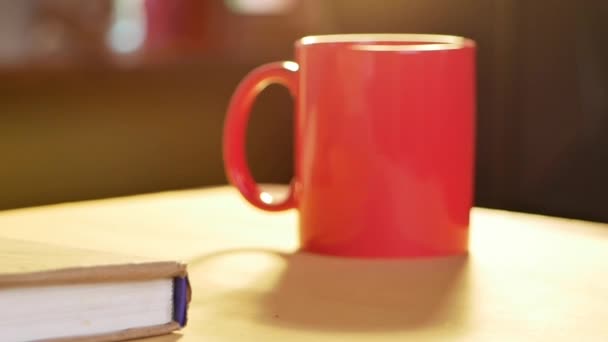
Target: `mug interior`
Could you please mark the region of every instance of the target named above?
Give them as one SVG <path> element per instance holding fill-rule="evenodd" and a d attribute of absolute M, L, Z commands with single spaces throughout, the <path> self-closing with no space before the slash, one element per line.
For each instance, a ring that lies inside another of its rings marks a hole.
<path fill-rule="evenodd" d="M 379 51 L 427 51 L 457 49 L 468 47 L 474 47 L 475 43 L 471 40 L 463 37 L 449 35 L 427 34 L 337 34 L 333 35 L 327 35 L 307 36 L 296 41 L 296 46 L 302 47 L 306 46 L 325 45 L 342 46 L 356 50 Z"/>

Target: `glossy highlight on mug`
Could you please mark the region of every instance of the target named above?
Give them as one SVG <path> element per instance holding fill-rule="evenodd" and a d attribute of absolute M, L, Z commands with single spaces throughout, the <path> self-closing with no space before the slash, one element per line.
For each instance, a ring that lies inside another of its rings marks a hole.
<path fill-rule="evenodd" d="M 435 34 L 411 34 L 389 33 L 379 33 L 365 34 L 353 33 L 351 34 L 337 34 L 329 35 L 307 36 L 300 39 L 295 43 L 296 47 L 303 45 L 326 44 L 352 44 L 352 43 L 389 42 L 393 44 L 400 44 L 423 45 L 419 43 L 436 44 L 450 44 L 462 47 L 475 47 L 474 41 L 463 37 Z"/>

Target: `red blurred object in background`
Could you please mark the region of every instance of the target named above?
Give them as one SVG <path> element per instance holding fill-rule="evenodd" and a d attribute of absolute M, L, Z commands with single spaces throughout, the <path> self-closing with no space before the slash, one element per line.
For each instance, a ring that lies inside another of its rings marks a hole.
<path fill-rule="evenodd" d="M 147 51 L 151 51 L 169 54 L 175 54 L 198 51 L 205 47 L 210 41 L 205 29 L 207 25 L 205 19 L 207 15 L 210 2 L 206 1 L 186 0 L 173 0 L 169 1 L 161 0 L 145 0 L 145 6 L 146 20 L 147 24 L 146 37 L 144 45 Z"/>

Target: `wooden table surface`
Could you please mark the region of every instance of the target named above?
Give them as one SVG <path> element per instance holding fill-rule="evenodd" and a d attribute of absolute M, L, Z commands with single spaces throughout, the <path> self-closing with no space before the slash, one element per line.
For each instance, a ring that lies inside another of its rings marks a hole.
<path fill-rule="evenodd" d="M 188 261 L 193 292 L 189 325 L 179 333 L 145 340 L 158 342 L 179 341 L 432 341 L 608 341 L 608 225 L 475 208 L 472 214 L 471 254 L 467 257 L 407 260 L 354 260 L 297 253 L 296 212 L 265 213 L 247 205 L 231 187 L 219 187 L 59 205 L 10 211 L 0 213 L 0 228 L 4 237 L 91 248 L 112 252 Z"/>

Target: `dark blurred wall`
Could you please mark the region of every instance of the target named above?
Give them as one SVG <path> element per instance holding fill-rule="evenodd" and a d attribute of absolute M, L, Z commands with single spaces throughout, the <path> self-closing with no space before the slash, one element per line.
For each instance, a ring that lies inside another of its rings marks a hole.
<path fill-rule="evenodd" d="M 518 210 L 603 221 L 608 221 L 608 47 L 608 2 L 600 0 L 588 0 L 577 2 L 550 2 L 538 1 L 520 2 L 517 8 L 514 54 L 511 63 L 516 87 L 512 94 L 511 106 L 512 115 L 508 140 L 514 144 L 506 150 L 511 159 L 507 181 L 509 190 L 505 195 L 510 206 Z"/>

